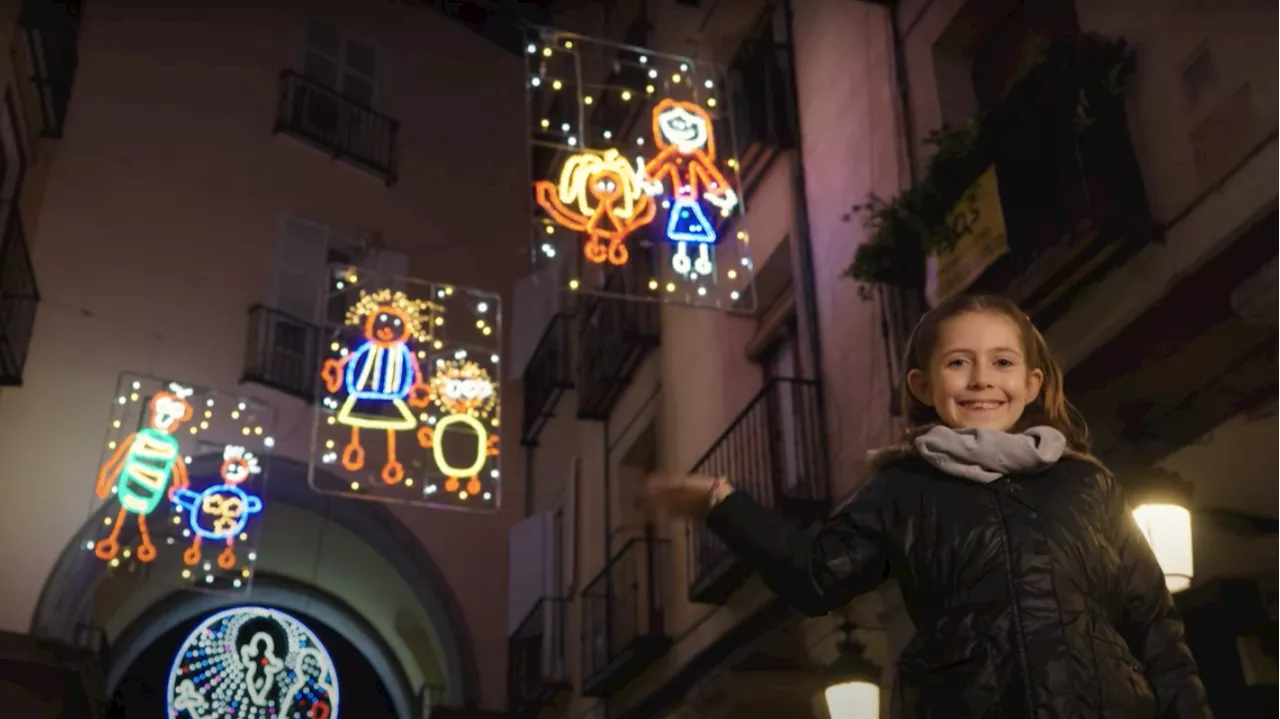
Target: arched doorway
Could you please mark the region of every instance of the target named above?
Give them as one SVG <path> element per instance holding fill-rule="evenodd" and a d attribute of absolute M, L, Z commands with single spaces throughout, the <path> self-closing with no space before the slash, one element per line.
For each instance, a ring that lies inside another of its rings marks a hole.
<path fill-rule="evenodd" d="M 383 504 L 334 498 L 314 493 L 307 484 L 307 465 L 287 458 L 273 457 L 268 461 L 269 477 L 265 493 L 268 512 L 264 535 L 284 535 L 291 522 L 280 518 L 293 515 L 310 519 L 304 525 L 314 525 L 318 517 L 340 541 L 332 543 L 350 557 L 346 561 L 365 573 L 375 563 L 405 599 L 392 617 L 357 605 L 360 601 L 343 600 L 351 588 L 338 587 L 342 566 L 333 568 L 324 576 L 295 576 L 263 566 L 252 592 L 247 595 L 208 595 L 150 588 L 150 597 L 136 591 L 121 601 L 120 619 L 105 629 L 115 648 L 107 677 L 116 683 L 147 642 L 200 613 L 238 604 L 272 605 L 285 610 L 306 605 L 324 616 L 316 618 L 340 633 L 364 654 L 389 690 L 396 690 L 406 705 L 421 687 L 405 675 L 419 673 L 429 685 L 436 682 L 429 674 L 439 675 L 443 703 L 456 706 L 476 705 L 478 694 L 477 666 L 462 614 L 444 577 L 426 551 Z M 78 535 L 70 538 L 44 585 L 32 622 L 31 633 L 72 641 L 80 625 L 93 623 L 93 599 L 109 570 L 85 552 Z M 402 643 L 416 632 L 432 649 L 430 659 L 416 662 Z M 216 472 L 220 456 L 196 457 L 190 467 L 192 473 Z M 404 671 L 405 665 L 434 663 L 439 667 Z M 85 524 L 101 522 L 100 514 L 88 518 Z M 407 614 L 422 615 L 420 622 Z"/>

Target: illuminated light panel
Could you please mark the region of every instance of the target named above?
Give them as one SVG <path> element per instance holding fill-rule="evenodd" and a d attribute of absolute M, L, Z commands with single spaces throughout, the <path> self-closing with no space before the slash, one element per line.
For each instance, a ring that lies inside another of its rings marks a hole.
<path fill-rule="evenodd" d="M 339 680 L 328 650 L 310 628 L 296 618 L 278 610 L 263 607 L 245 606 L 217 612 L 200 623 L 186 638 L 175 657 L 169 673 L 166 702 L 170 719 L 339 719 Z"/>
<path fill-rule="evenodd" d="M 628 160 L 615 149 L 608 149 L 601 155 L 582 152 L 566 159 L 561 169 L 558 185 L 544 180 L 535 182 L 535 199 L 553 222 L 567 229 L 586 235 L 582 253 L 588 261 L 595 264 L 609 263 L 618 267 L 627 263 L 629 252 L 623 241 L 630 233 L 652 221 L 656 211 L 654 204 L 642 191 L 635 172 Z"/>
<path fill-rule="evenodd" d="M 351 307 L 341 319 L 335 317 L 322 331 L 319 400 L 316 405 L 310 484 L 318 492 L 389 502 L 492 511 L 500 506 L 499 392 L 501 305 L 498 295 L 452 285 L 385 276 L 371 270 L 353 268 L 347 273 L 332 268 L 329 307 Z"/>
<path fill-rule="evenodd" d="M 755 308 L 755 282 L 745 233 L 747 226 L 732 127 L 732 96 L 722 94 L 724 70 L 711 64 L 543 28 L 530 33 L 528 43 L 539 50 L 525 55 L 529 77 L 544 82 L 530 84 L 528 96 L 534 195 L 530 257 L 535 271 L 553 273 L 553 284 L 567 292 L 713 308 L 751 314 Z M 540 53 L 547 46 L 557 49 L 550 57 Z M 639 113 L 647 122 L 627 121 Z M 558 92 L 550 87 L 554 80 L 562 81 Z"/>
<path fill-rule="evenodd" d="M 271 433 L 275 411 L 259 401 L 143 375 L 123 374 L 112 400 L 102 461 L 95 478 L 95 518 L 82 546 L 114 571 L 142 564 L 154 567 L 153 576 L 172 576 L 179 585 L 206 591 L 239 593 L 248 591 L 257 562 L 257 547 L 264 507 L 265 462 L 275 444 Z"/>

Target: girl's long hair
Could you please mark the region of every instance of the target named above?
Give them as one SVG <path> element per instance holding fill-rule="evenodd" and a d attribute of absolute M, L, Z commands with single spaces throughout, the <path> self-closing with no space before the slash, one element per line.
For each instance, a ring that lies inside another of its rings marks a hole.
<path fill-rule="evenodd" d="M 1023 414 L 1011 431 L 1020 432 L 1033 426 L 1049 426 L 1061 432 L 1067 440 L 1067 455 L 1097 463 L 1090 453 L 1090 441 L 1087 426 L 1082 416 L 1065 398 L 1063 370 L 1053 357 L 1043 336 L 1020 309 L 1010 300 L 992 295 L 958 295 L 944 301 L 923 316 L 908 338 L 900 381 L 900 411 L 907 424 L 900 443 L 871 452 L 868 456 L 870 467 L 878 468 L 895 459 L 915 453 L 914 439 L 942 422 L 934 408 L 918 400 L 911 392 L 906 377 L 913 369 L 927 372 L 936 349 L 940 326 L 947 320 L 969 312 L 986 312 L 1006 317 L 1018 327 L 1028 368 L 1042 370 L 1043 383 L 1040 393 L 1026 408 Z"/>

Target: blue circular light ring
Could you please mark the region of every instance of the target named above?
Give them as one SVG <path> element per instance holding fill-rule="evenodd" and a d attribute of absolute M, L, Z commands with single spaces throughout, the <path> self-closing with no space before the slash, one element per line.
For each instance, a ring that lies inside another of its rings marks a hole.
<path fill-rule="evenodd" d="M 167 694 L 168 714 L 173 719 L 338 719 L 339 701 L 338 679 L 329 653 L 313 632 L 301 621 L 279 610 L 255 606 L 241 606 L 214 613 L 199 624 L 186 638 L 176 655 L 169 674 Z M 241 630 L 256 621 L 258 630 L 250 633 Z"/>

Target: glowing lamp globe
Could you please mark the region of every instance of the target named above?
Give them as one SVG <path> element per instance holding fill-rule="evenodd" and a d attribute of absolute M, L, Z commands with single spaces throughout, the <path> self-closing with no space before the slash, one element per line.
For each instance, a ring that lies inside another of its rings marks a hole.
<path fill-rule="evenodd" d="M 840 625 L 845 637 L 837 645 L 838 659 L 824 671 L 828 683 L 823 693 L 823 697 L 830 719 L 880 719 L 880 668 L 866 657 L 864 647 L 854 637 L 855 625 L 849 621 Z"/>
<path fill-rule="evenodd" d="M 1190 587 L 1194 575 L 1193 542 L 1190 511 L 1184 506 L 1169 503 L 1147 503 L 1139 506 L 1133 510 L 1133 516 L 1153 551 L 1165 575 L 1167 588 L 1172 594 Z"/>
<path fill-rule="evenodd" d="M 878 719 L 880 715 L 880 686 L 869 678 L 848 681 L 831 685 L 825 689 L 824 695 L 830 719 Z"/>

